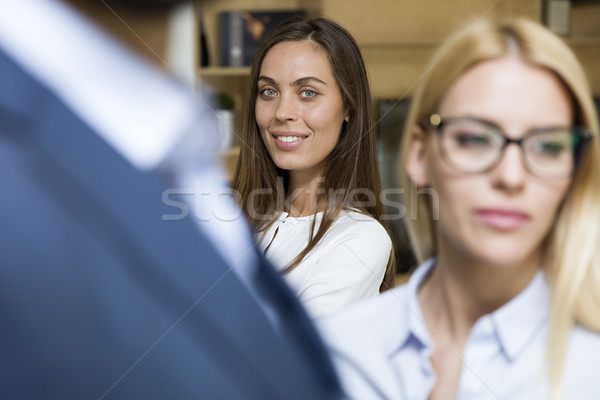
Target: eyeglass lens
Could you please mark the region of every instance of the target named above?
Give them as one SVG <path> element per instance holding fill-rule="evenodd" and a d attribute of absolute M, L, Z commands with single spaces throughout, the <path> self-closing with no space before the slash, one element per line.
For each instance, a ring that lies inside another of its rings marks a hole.
<path fill-rule="evenodd" d="M 483 121 L 465 118 L 446 119 L 441 125 L 442 155 L 450 165 L 460 172 L 472 173 L 483 172 L 492 168 L 501 160 L 505 146 L 516 140 L 507 139 L 505 135 L 496 127 Z M 521 145 L 526 168 L 533 174 L 541 178 L 549 179 L 567 177 L 572 174 L 575 164 L 575 149 L 580 138 L 568 127 L 538 130 L 529 133 L 515 143 Z"/>

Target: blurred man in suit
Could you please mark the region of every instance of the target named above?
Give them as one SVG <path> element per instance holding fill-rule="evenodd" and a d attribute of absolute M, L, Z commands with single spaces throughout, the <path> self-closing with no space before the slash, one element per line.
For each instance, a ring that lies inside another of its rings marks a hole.
<path fill-rule="evenodd" d="M 211 153 L 215 125 L 210 111 L 184 86 L 147 62 L 161 63 L 169 7 L 179 1 L 0 0 L 0 217 L 0 398 L 15 399 L 161 399 L 338 399 L 340 389 L 328 357 L 308 318 L 287 288 L 253 248 L 244 222 L 231 222 L 230 235 L 217 220 L 204 218 L 195 226 L 191 216 L 174 221 L 163 219 L 174 211 L 163 198 L 169 186 L 159 176 L 171 178 L 171 186 L 199 179 L 205 187 L 218 189 L 221 179 Z"/>

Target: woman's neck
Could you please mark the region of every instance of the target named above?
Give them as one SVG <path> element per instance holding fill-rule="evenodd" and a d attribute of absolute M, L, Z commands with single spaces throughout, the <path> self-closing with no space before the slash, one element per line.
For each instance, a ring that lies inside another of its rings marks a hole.
<path fill-rule="evenodd" d="M 300 217 L 310 215 L 322 210 L 317 210 L 317 201 L 323 178 L 321 173 L 309 172 L 290 171 L 289 176 L 288 200 L 290 205 L 289 212 L 290 216 L 295 217 Z"/>
<path fill-rule="evenodd" d="M 439 332 L 452 341 L 462 342 L 466 341 L 472 327 L 479 318 L 496 310 L 516 296 L 529 284 L 540 267 L 540 256 L 539 251 L 514 265 L 490 265 L 476 259 L 440 251 L 435 266 L 430 275 L 422 285 L 418 294 L 419 301 L 423 310 L 424 317 L 432 330 Z"/>

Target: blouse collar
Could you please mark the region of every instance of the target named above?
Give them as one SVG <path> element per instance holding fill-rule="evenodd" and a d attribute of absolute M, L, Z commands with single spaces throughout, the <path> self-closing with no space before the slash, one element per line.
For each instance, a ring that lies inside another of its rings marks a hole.
<path fill-rule="evenodd" d="M 549 290 L 542 271 L 540 270 L 535 275 L 527 287 L 507 303 L 492 313 L 483 316 L 474 324 L 470 337 L 474 339 L 484 336 L 495 337 L 504 354 L 510 361 L 514 361 L 526 348 L 544 326 L 549 316 Z M 433 344 L 417 297 L 418 289 L 435 265 L 435 258 L 429 258 L 415 270 L 407 284 L 407 296 L 400 300 L 404 303 L 402 323 L 397 328 L 399 343 L 395 346 L 397 351 L 409 346 L 417 346 L 428 357 L 433 350 Z"/>

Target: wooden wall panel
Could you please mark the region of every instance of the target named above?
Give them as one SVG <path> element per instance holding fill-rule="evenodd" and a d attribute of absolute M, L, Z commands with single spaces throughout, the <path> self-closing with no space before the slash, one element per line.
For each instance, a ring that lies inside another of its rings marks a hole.
<path fill-rule="evenodd" d="M 541 16 L 541 8 L 539 0 L 426 0 L 321 0 L 321 11 L 323 15 L 332 18 L 351 31 L 361 45 L 375 45 L 438 42 L 442 40 L 452 31 L 470 21 L 474 21 L 483 17 L 496 17 L 502 15 L 522 15 L 538 20 Z"/>
<path fill-rule="evenodd" d="M 572 4 L 571 12 L 570 37 L 574 38 L 585 37 L 591 38 L 592 37 L 600 40 L 600 2 L 594 3 L 584 3 Z"/>
<path fill-rule="evenodd" d="M 577 56 L 582 64 L 585 70 L 594 94 L 593 95 L 600 96 L 600 40 L 571 40 L 571 46 Z"/>
<path fill-rule="evenodd" d="M 367 67 L 373 98 L 391 98 L 408 97 L 412 96 L 415 86 L 422 75 L 426 64 L 432 55 L 436 47 L 435 43 L 421 46 L 400 46 L 380 47 L 372 46 L 363 48 L 362 52 Z"/>

